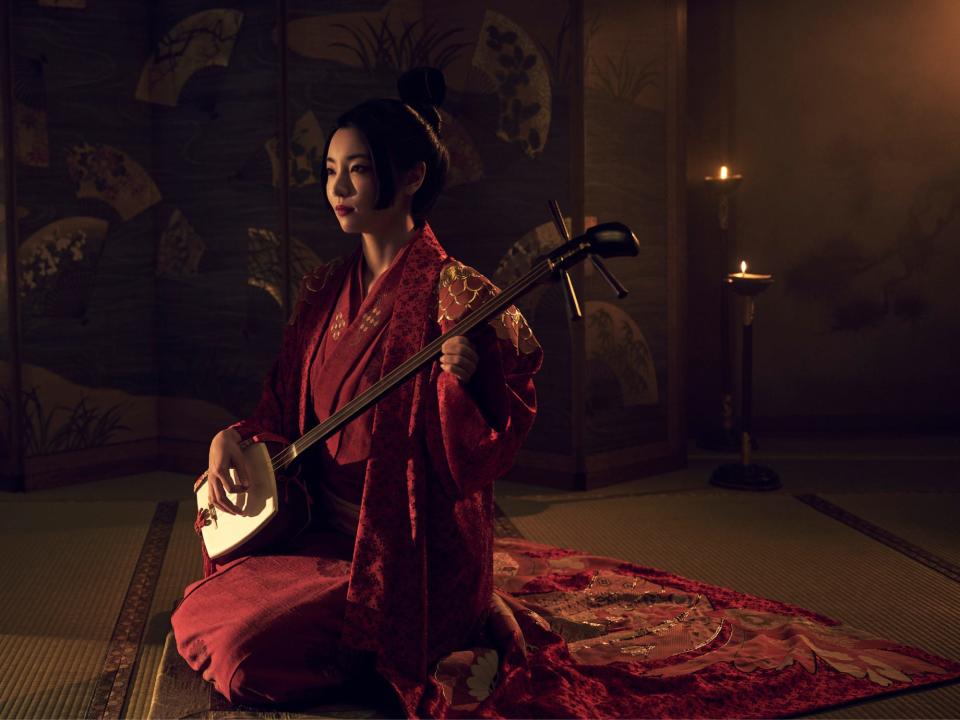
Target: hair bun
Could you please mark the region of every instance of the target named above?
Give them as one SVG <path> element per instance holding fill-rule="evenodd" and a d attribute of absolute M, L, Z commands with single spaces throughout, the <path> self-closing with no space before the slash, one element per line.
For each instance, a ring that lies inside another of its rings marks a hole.
<path fill-rule="evenodd" d="M 438 109 L 442 104 L 445 98 L 446 86 L 443 74 L 440 70 L 432 67 L 418 67 L 405 72 L 398 78 L 397 85 L 400 99 L 420 112 L 429 123 L 438 131 L 440 126 L 440 117 Z"/>

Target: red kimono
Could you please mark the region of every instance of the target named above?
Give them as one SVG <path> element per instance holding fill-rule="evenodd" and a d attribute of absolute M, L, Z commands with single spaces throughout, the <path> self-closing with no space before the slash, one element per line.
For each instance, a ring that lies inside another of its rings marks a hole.
<path fill-rule="evenodd" d="M 432 363 L 305 457 L 315 455 L 307 480 L 315 491 L 317 526 L 284 554 L 247 556 L 222 565 L 208 564 L 206 577 L 188 587 L 172 619 L 180 654 L 231 701 L 256 703 L 302 701 L 372 668 L 390 684 L 408 716 L 444 714 L 445 698 L 430 669 L 439 658 L 470 643 L 486 625 L 493 595 L 493 482 L 509 468 L 534 419 L 536 402 L 532 380 L 543 355 L 524 318 L 512 307 L 472 338 L 480 356 L 477 372 L 467 385 Z M 280 354 L 264 385 L 261 401 L 251 417 L 235 425 L 241 435 L 289 443 L 451 327 L 463 313 L 497 291 L 487 279 L 446 255 L 427 225 L 401 252 L 364 298 L 360 250 L 345 262 L 326 263 L 304 277 L 295 312 L 286 329 Z M 354 536 L 351 532 L 350 510 L 358 514 Z"/>

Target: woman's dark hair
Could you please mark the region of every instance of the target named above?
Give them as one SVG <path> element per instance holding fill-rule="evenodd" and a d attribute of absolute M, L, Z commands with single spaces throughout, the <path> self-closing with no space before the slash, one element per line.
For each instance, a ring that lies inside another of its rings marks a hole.
<path fill-rule="evenodd" d="M 417 224 L 421 225 L 444 185 L 449 163 L 448 153 L 440 137 L 441 117 L 438 109 L 445 97 L 445 83 L 442 73 L 434 68 L 414 68 L 400 76 L 397 83 L 400 100 L 383 98 L 368 100 L 356 106 L 339 117 L 327 138 L 322 157 L 326 158 L 333 135 L 340 128 L 355 128 L 364 135 L 372 156 L 372 163 L 378 185 L 376 209 L 383 209 L 392 205 L 396 192 L 396 182 L 400 174 L 412 168 L 421 160 L 426 164 L 426 172 L 423 182 L 412 198 L 411 212 Z"/>

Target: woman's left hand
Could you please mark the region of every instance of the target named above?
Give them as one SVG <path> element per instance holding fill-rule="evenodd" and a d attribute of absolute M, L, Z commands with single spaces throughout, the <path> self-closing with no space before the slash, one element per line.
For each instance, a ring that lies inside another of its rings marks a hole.
<path fill-rule="evenodd" d="M 451 373 L 464 383 L 469 381 L 477 369 L 479 358 L 477 351 L 471 342 L 464 336 L 455 336 L 444 342 L 441 347 L 442 353 L 440 360 L 440 366 L 443 371 Z"/>

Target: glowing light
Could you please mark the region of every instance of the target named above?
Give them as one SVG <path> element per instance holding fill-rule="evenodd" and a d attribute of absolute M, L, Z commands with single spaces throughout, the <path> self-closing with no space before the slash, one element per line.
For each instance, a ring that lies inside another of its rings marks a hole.
<path fill-rule="evenodd" d="M 741 274 L 745 274 L 746 273 L 747 265 L 746 261 L 741 261 L 740 266 L 741 270 Z"/>
<path fill-rule="evenodd" d="M 725 165 L 720 167 L 719 176 L 721 180 L 725 180 L 728 179 L 728 169 Z"/>

